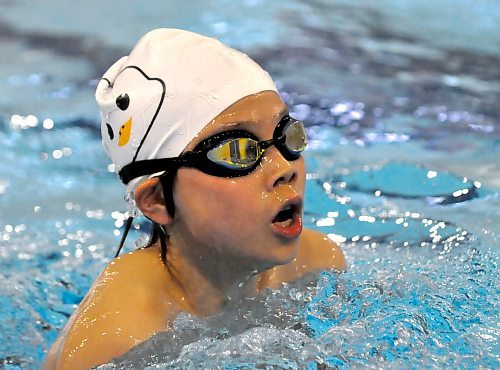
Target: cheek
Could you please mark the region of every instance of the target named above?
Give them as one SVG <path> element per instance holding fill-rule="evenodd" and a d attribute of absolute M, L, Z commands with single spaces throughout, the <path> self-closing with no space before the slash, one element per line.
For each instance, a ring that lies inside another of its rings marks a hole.
<path fill-rule="evenodd" d="M 174 191 L 174 200 L 176 208 L 176 215 L 183 218 L 191 229 L 195 230 L 208 229 L 212 232 L 236 228 L 240 231 L 258 214 L 258 206 L 257 202 L 261 197 L 257 181 L 248 182 L 249 177 L 232 179 L 213 177 L 192 169 L 184 169 L 184 171 L 179 170 Z"/>

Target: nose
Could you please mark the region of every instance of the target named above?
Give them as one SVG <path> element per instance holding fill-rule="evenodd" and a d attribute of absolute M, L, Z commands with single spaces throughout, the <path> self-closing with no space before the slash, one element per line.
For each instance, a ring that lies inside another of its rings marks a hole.
<path fill-rule="evenodd" d="M 269 191 L 279 185 L 293 184 L 297 181 L 298 173 L 297 162 L 301 160 L 300 158 L 294 161 L 289 161 L 283 157 L 277 148 L 273 146 L 267 150 L 264 156 L 263 161 L 264 170 L 266 174 L 266 184 Z"/>

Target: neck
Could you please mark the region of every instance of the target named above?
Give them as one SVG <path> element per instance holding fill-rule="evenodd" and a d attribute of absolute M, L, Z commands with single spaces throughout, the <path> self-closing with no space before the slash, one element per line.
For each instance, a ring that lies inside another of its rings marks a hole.
<path fill-rule="evenodd" d="M 177 239 L 171 237 L 168 244 L 167 259 L 167 267 L 171 282 L 171 291 L 184 310 L 193 314 L 201 316 L 208 316 L 220 312 L 224 306 L 233 302 L 237 302 L 246 297 L 255 295 L 258 290 L 258 271 L 247 261 L 230 256 L 225 256 L 210 249 L 211 253 L 207 253 L 208 248 L 196 248 L 191 245 L 183 249 Z"/>

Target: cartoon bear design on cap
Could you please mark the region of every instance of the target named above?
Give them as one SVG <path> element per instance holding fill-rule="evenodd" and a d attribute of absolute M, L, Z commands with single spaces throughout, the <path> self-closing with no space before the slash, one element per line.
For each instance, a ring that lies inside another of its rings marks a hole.
<path fill-rule="evenodd" d="M 123 152 L 120 157 L 135 161 L 162 105 L 165 93 L 164 83 L 161 79 L 148 77 L 141 69 L 135 66 L 126 66 L 117 76 L 113 82 L 107 80 L 108 84 L 107 108 L 101 128 L 104 145 L 109 152 L 113 146 Z"/>

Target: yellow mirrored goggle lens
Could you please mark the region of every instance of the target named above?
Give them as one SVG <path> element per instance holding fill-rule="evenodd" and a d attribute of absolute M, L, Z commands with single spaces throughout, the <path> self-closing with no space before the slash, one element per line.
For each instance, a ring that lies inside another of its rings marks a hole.
<path fill-rule="evenodd" d="M 207 157 L 212 161 L 223 166 L 231 168 L 245 168 L 254 164 L 258 159 L 260 155 L 259 151 L 258 142 L 250 138 L 235 138 L 224 141 L 216 147 L 212 149 L 207 153 Z"/>

